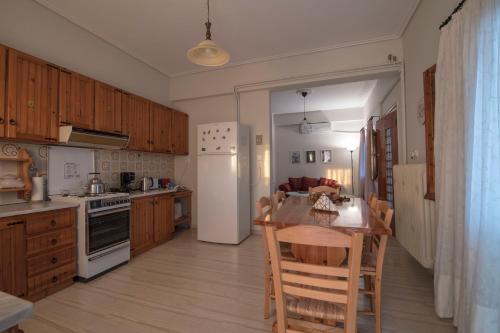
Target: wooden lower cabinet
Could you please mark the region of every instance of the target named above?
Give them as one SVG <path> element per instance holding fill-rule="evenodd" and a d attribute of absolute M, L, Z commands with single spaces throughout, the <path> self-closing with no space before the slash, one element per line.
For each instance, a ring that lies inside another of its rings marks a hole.
<path fill-rule="evenodd" d="M 144 252 L 162 243 L 171 239 L 175 230 L 174 223 L 174 214 L 173 210 L 174 204 L 174 196 L 171 194 L 159 194 L 140 198 L 136 198 L 132 200 L 131 253 L 134 256 Z"/>
<path fill-rule="evenodd" d="M 151 196 L 148 197 L 133 199 L 131 209 L 131 251 L 132 255 L 136 255 L 145 251 L 153 247 L 154 245 L 154 198 Z"/>
<path fill-rule="evenodd" d="M 160 195 L 155 197 L 154 214 L 154 237 L 155 243 L 160 243 L 171 239 L 175 230 L 174 226 L 173 215 L 173 205 L 174 201 L 171 195 Z"/>
<path fill-rule="evenodd" d="M 15 219 L 10 219 L 0 220 L 0 291 L 6 292 L 15 296 L 22 297 L 26 295 L 26 278 L 25 233 L 25 221 L 22 219 Z"/>
<path fill-rule="evenodd" d="M 72 208 L 53 211 L 19 216 L 4 219 L 0 219 L 0 290 L 34 301 L 42 298 L 73 283 L 73 279 L 76 275 L 76 211 Z"/>

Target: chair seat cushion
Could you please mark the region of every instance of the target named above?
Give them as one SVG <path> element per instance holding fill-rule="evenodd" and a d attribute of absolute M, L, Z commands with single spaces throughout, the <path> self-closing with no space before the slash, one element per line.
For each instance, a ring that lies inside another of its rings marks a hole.
<path fill-rule="evenodd" d="M 287 296 L 286 307 L 289 312 L 303 316 L 326 320 L 339 321 L 344 321 L 345 316 L 345 312 L 344 307 L 331 303 L 312 299 L 306 298 Z"/>

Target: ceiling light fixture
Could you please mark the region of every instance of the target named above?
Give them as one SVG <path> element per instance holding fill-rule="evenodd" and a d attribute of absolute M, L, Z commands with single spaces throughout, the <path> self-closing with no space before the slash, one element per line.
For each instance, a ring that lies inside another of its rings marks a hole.
<path fill-rule="evenodd" d="M 301 89 L 297 91 L 297 94 L 301 95 L 303 98 L 303 107 L 304 117 L 300 124 L 299 125 L 299 130 L 300 134 L 309 134 L 313 132 L 312 125 L 307 121 L 306 114 L 306 104 L 305 106 L 307 94 L 308 95 L 312 92 L 308 89 Z"/>
<path fill-rule="evenodd" d="M 187 51 L 187 58 L 195 64 L 205 66 L 221 66 L 229 62 L 230 58 L 229 53 L 224 50 L 216 45 L 216 43 L 211 40 L 211 31 L 210 31 L 212 23 L 210 21 L 210 7 L 209 0 L 207 0 L 207 22 L 205 23 L 206 29 L 206 39 Z"/>

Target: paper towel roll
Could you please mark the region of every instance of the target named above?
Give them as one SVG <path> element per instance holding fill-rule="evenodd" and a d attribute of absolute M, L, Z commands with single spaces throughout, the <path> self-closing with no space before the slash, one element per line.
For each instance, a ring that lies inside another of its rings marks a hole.
<path fill-rule="evenodd" d="M 43 177 L 32 177 L 32 183 L 33 185 L 31 199 L 33 201 L 43 201 L 44 199 L 44 181 Z"/>

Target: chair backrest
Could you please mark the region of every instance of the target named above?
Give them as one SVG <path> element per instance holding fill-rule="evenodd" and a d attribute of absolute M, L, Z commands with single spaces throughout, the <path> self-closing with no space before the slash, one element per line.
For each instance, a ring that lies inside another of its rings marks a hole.
<path fill-rule="evenodd" d="M 272 213 L 272 202 L 270 198 L 268 197 L 262 197 L 257 201 L 256 206 L 257 213 L 259 216 L 268 215 Z"/>
<path fill-rule="evenodd" d="M 383 219 L 384 223 L 384 225 L 388 228 L 390 227 L 392 220 L 394 210 L 390 208 L 388 201 L 378 200 L 377 203 L 377 207 L 376 211 L 377 215 L 378 216 Z"/>
<path fill-rule="evenodd" d="M 367 203 L 370 204 L 371 204 L 373 196 L 374 197 L 376 197 L 376 194 L 374 192 L 370 192 L 368 196 L 368 200 Z"/>
<path fill-rule="evenodd" d="M 345 313 L 344 332 L 349 333 L 356 333 L 358 283 L 360 271 L 363 235 L 356 233 L 351 236 L 338 231 L 315 225 L 299 225 L 278 230 L 269 225 L 265 227 L 267 241 L 270 255 L 275 291 L 276 308 L 278 333 L 290 332 L 288 328 L 288 318 L 286 308 L 286 295 L 306 298 L 334 303 L 344 308 Z M 349 248 L 348 267 L 336 267 L 281 260 L 280 242 L 303 245 L 339 248 Z"/>
<path fill-rule="evenodd" d="M 369 202 L 369 204 L 370 208 L 376 211 L 377 209 L 378 199 L 376 195 L 374 195 Z"/>
<path fill-rule="evenodd" d="M 309 193 L 330 193 L 339 194 L 339 188 L 336 188 L 328 186 L 322 185 L 323 186 L 309 187 Z"/>
<path fill-rule="evenodd" d="M 285 204 L 286 200 L 286 195 L 284 191 L 276 191 L 273 196 L 274 200 L 274 206 L 273 206 L 275 210 L 278 210 Z"/>

